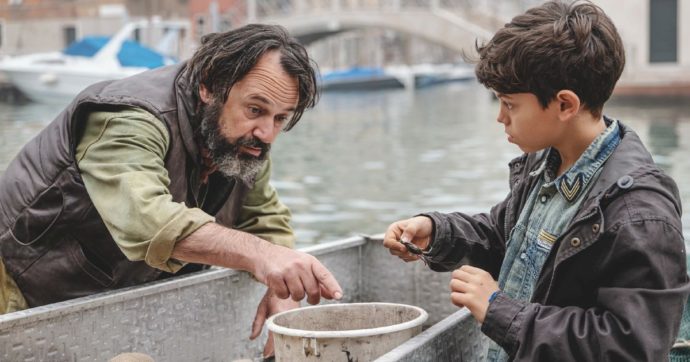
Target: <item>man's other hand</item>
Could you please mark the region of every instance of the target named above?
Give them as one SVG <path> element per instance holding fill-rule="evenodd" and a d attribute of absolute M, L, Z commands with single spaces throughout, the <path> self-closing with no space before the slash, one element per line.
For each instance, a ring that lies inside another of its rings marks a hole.
<path fill-rule="evenodd" d="M 282 299 L 277 297 L 269 288 L 259 304 L 252 326 L 250 338 L 252 341 L 260 335 L 266 320 L 271 316 L 278 313 L 298 308 L 300 303 L 291 299 Z M 269 332 L 263 353 L 263 357 L 267 358 L 274 355 L 274 346 L 273 333 Z"/>

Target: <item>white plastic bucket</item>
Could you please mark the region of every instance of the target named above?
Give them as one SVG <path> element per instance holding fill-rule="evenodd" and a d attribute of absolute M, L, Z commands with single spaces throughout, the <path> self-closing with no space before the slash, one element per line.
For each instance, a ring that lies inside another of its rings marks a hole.
<path fill-rule="evenodd" d="M 331 304 L 300 308 L 273 315 L 267 322 L 267 327 L 274 335 L 276 361 L 370 361 L 382 355 L 421 332 L 423 323 L 427 320 L 428 314 L 419 307 L 401 304 L 383 303 L 353 303 L 351 304 Z"/>

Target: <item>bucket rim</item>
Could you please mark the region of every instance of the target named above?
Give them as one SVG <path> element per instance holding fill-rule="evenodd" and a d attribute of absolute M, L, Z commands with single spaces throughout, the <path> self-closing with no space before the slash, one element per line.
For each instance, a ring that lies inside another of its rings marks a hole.
<path fill-rule="evenodd" d="M 422 325 L 428 318 L 428 313 L 422 308 L 412 305 L 396 303 L 372 302 L 366 303 L 337 303 L 303 307 L 279 313 L 272 316 L 266 322 L 267 328 L 275 334 L 287 335 L 287 336 L 311 338 L 341 338 L 364 337 L 396 332 L 408 329 Z M 416 310 L 420 313 L 416 318 L 402 323 L 381 327 L 362 329 L 358 329 L 339 331 L 309 331 L 300 329 L 290 328 L 278 325 L 274 321 L 276 318 L 299 311 L 307 309 L 327 309 L 342 306 L 344 305 L 350 306 L 363 305 L 400 306 Z"/>

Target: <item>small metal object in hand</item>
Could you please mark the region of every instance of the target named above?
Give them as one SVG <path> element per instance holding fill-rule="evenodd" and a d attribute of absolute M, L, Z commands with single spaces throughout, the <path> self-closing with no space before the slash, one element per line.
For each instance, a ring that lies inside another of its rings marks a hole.
<path fill-rule="evenodd" d="M 417 255 L 422 255 L 424 251 L 414 244 L 410 242 L 405 241 L 401 239 L 398 241 L 403 244 L 407 249 L 410 253 Z"/>

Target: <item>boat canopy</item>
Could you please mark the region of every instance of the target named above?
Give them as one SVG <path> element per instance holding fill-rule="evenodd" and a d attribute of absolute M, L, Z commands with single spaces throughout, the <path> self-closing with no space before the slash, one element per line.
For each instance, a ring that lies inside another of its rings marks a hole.
<path fill-rule="evenodd" d="M 385 76 L 386 74 L 383 68 L 373 67 L 354 67 L 344 70 L 338 70 L 322 74 L 322 81 L 332 81 L 347 80 L 369 78 L 376 78 Z"/>
<path fill-rule="evenodd" d="M 127 39 L 122 45 L 120 50 L 116 56 L 120 64 L 125 67 L 145 67 L 150 69 L 162 66 L 166 64 L 166 60 L 164 56 L 151 49 L 146 47 L 135 41 Z M 62 51 L 65 55 L 91 57 L 95 55 L 110 39 L 110 37 L 104 36 L 86 36 L 81 39 L 74 42 Z"/>

